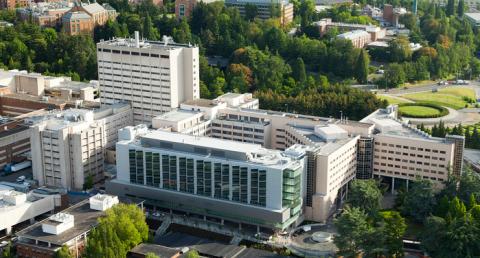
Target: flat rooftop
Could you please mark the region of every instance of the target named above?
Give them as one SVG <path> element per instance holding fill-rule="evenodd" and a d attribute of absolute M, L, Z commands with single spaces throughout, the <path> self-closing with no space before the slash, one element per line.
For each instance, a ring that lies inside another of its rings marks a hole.
<path fill-rule="evenodd" d="M 159 119 L 172 122 L 177 122 L 185 120 L 193 117 L 199 114 L 201 114 L 201 112 L 197 111 L 193 111 L 180 109 L 176 109 L 153 118 L 155 119 Z"/>
<path fill-rule="evenodd" d="M 172 257 L 180 253 L 180 250 L 160 245 L 145 243 L 141 243 L 130 250 L 129 253 L 133 254 L 137 254 L 146 255 L 149 253 L 153 253 L 158 256 L 161 257 Z M 135 256 L 131 255 L 129 256 L 133 257 Z M 129 257 L 128 254 L 127 257 Z"/>
<path fill-rule="evenodd" d="M 440 143 L 445 141 L 443 138 L 433 137 L 426 133 L 414 128 L 402 121 L 393 117 L 391 112 L 387 110 L 391 107 L 387 107 L 386 109 L 379 109 L 360 121 L 363 122 L 370 123 L 375 125 L 375 129 L 379 131 L 378 135 L 385 135 L 402 137 L 407 138 L 419 139 L 432 142 L 436 142 Z"/>
<path fill-rule="evenodd" d="M 282 151 L 263 148 L 260 144 L 254 144 L 222 139 L 200 136 L 196 136 L 158 130 L 152 130 L 147 133 L 140 136 L 133 142 L 123 142 L 133 146 L 141 146 L 147 148 L 154 148 L 167 150 L 171 152 L 178 152 L 201 156 L 210 157 L 210 156 L 234 161 L 244 162 L 281 169 L 288 167 L 296 160 L 292 156 L 288 156 Z"/>
<path fill-rule="evenodd" d="M 90 209 L 89 199 L 87 199 L 62 211 L 64 213 L 70 214 L 74 216 L 74 227 L 71 228 L 58 235 L 44 233 L 42 229 L 42 224 L 50 219 L 47 218 L 46 220 L 38 222 L 16 233 L 22 243 L 32 241 L 33 245 L 35 241 L 40 241 L 43 243 L 48 243 L 53 244 L 52 249 L 62 245 L 80 235 L 89 231 L 98 224 L 98 218 L 104 215 L 103 211 L 94 210 Z"/>
<path fill-rule="evenodd" d="M 47 98 L 49 99 L 43 99 L 42 97 L 19 93 L 10 93 L 12 94 L 7 94 L 0 97 L 3 98 L 9 98 L 27 101 L 39 102 L 42 103 L 58 105 L 66 104 L 68 102 L 66 101 L 53 98 L 49 97 Z"/>
<path fill-rule="evenodd" d="M 471 19 L 475 21 L 476 22 L 480 22 L 480 13 L 465 13 L 466 16 Z"/>
<path fill-rule="evenodd" d="M 195 100 L 190 100 L 183 103 L 182 104 L 194 106 L 205 107 L 214 107 L 218 105 L 218 102 L 213 100 L 207 99 L 193 99 Z"/>
<path fill-rule="evenodd" d="M 220 139 L 200 136 L 187 135 L 185 134 L 171 132 L 167 132 L 159 130 L 154 130 L 140 137 L 143 139 L 147 139 L 158 140 L 166 142 L 176 143 L 184 145 L 192 145 L 198 147 L 202 147 L 212 149 L 219 149 L 227 151 L 241 152 L 248 153 L 259 151 L 263 147 L 259 144 L 254 144 Z"/>
<path fill-rule="evenodd" d="M 315 147 L 320 148 L 319 155 L 329 155 L 343 146 L 347 143 L 352 140 L 352 137 L 341 138 L 328 141 L 315 134 L 313 126 L 294 126 L 290 125 L 296 132 L 302 135 L 310 140 Z"/>
<path fill-rule="evenodd" d="M 166 41 L 168 42 L 162 41 L 158 41 L 140 40 L 138 48 L 135 45 L 135 38 L 116 38 L 111 40 L 103 41 L 97 43 L 98 48 L 107 46 L 120 47 L 133 49 L 159 49 L 168 50 L 180 48 L 191 48 L 196 46 L 189 44 L 182 44 L 173 42 L 173 38 Z"/>

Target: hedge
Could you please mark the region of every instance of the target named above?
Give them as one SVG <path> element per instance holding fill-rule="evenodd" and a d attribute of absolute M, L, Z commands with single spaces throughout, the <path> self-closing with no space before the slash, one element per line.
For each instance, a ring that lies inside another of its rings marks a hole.
<path fill-rule="evenodd" d="M 436 118 L 445 116 L 449 114 L 449 112 L 447 108 L 440 106 L 436 104 L 425 102 L 418 102 L 416 103 L 402 103 L 398 104 L 399 107 L 406 106 L 421 106 L 433 108 L 438 110 L 440 114 L 432 115 L 423 115 L 407 114 L 409 115 L 403 114 L 399 109 L 398 113 L 400 117 L 401 116 L 413 118 Z"/>

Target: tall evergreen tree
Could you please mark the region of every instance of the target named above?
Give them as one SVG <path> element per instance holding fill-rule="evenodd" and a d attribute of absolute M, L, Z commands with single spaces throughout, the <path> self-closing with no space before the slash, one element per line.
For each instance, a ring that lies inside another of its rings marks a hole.
<path fill-rule="evenodd" d="M 144 18 L 143 27 L 143 36 L 148 39 L 151 40 L 155 40 L 159 39 L 159 35 L 158 31 L 153 25 L 150 15 L 146 14 L 148 15 Z"/>
<path fill-rule="evenodd" d="M 292 77 L 298 82 L 303 83 L 301 84 L 305 83 L 306 79 L 307 79 L 305 65 L 303 59 L 300 57 L 294 61 L 294 62 L 291 68 L 292 68 Z"/>
<path fill-rule="evenodd" d="M 370 61 L 368 55 L 364 49 L 361 49 L 361 50 L 357 59 L 355 69 L 355 73 L 354 75 L 358 82 L 361 83 L 366 83 L 368 80 L 369 69 L 369 65 Z"/>
<path fill-rule="evenodd" d="M 451 16 L 455 14 L 455 0 L 448 0 L 446 8 L 446 14 L 447 16 Z"/>
<path fill-rule="evenodd" d="M 457 13 L 458 17 L 463 17 L 465 9 L 465 5 L 464 0 L 459 0 L 459 3 L 457 9 Z"/>

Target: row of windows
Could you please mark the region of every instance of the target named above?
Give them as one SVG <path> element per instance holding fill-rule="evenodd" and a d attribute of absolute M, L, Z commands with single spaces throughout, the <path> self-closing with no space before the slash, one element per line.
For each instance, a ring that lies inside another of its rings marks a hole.
<path fill-rule="evenodd" d="M 143 184 L 156 187 L 211 197 L 262 206 L 266 206 L 266 171 L 237 166 L 230 166 L 229 164 L 213 163 L 212 162 L 156 153 L 131 150 L 129 152 L 129 161 L 130 183 Z"/>
<path fill-rule="evenodd" d="M 415 164 L 430 166 L 430 165 L 436 167 L 437 165 L 441 167 L 445 167 L 444 166 L 443 164 L 439 164 L 422 161 L 409 160 L 405 159 L 396 158 L 384 156 L 382 156 L 374 155 L 375 159 L 387 160 L 399 162 Z M 445 159 L 443 158 L 439 158 L 440 161 L 445 161 Z M 433 160 L 437 160 L 437 158 L 436 157 L 432 157 Z M 424 159 L 430 159 L 430 157 L 426 158 Z"/>
<path fill-rule="evenodd" d="M 159 58 L 164 58 L 168 59 L 170 57 L 167 55 L 163 55 L 147 53 L 143 53 L 131 51 L 122 51 L 118 50 L 106 49 L 99 48 L 98 50 L 99 52 L 103 52 L 110 53 L 127 55 L 140 56 L 152 57 L 156 58 L 161 57 Z"/>
<path fill-rule="evenodd" d="M 445 173 L 441 171 L 436 172 L 436 170 L 431 170 L 423 168 L 408 167 L 409 170 L 424 171 L 424 172 L 437 173 L 442 175 Z M 407 166 L 403 166 L 391 164 L 384 163 L 374 162 L 375 165 L 377 165 L 389 167 L 393 167 L 398 168 L 407 169 Z M 445 168 L 445 165 L 438 165 L 438 167 L 443 168 Z M 437 167 L 437 165 L 436 164 L 432 164 L 432 167 Z"/>
<path fill-rule="evenodd" d="M 99 64 L 105 63 L 106 64 L 115 64 L 122 65 L 123 67 L 127 66 L 145 67 L 158 68 L 167 70 L 171 70 L 170 69 L 169 67 L 161 67 L 157 65 L 149 65 L 142 63 L 143 64 L 126 63 L 110 61 L 102 60 L 98 60 Z M 109 67 L 101 66 L 101 65 L 98 67 L 111 68 Z"/>
<path fill-rule="evenodd" d="M 400 149 L 400 148 L 405 149 L 422 151 L 429 152 L 445 154 L 447 153 L 444 151 L 439 151 L 434 149 L 424 148 L 409 146 L 399 145 L 389 144 L 385 143 L 375 142 L 375 145 L 377 145 L 393 147 Z"/>
<path fill-rule="evenodd" d="M 386 170 L 380 169 L 374 169 L 374 172 L 377 172 L 394 175 L 399 175 L 413 177 L 417 177 L 418 175 L 410 173 L 406 173 L 397 171 Z M 439 181 L 444 181 L 444 179 L 442 178 L 432 177 L 426 176 L 422 176 L 423 179 L 427 179 Z"/>
<path fill-rule="evenodd" d="M 444 157 L 440 157 L 425 155 L 417 154 L 413 153 L 409 153 L 394 151 L 390 150 L 388 151 L 384 149 L 380 150 L 379 149 L 375 149 L 375 152 L 378 152 L 391 154 L 407 156 L 420 158 L 423 159 L 429 159 L 436 160 L 445 161 L 445 159 Z M 378 158 L 378 154 L 374 157 Z"/>

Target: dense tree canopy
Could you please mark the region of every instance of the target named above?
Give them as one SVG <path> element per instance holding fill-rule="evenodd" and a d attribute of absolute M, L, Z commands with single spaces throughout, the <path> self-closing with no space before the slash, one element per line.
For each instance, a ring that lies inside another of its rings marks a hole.
<path fill-rule="evenodd" d="M 372 215 L 376 214 L 380 208 L 380 204 L 382 197 L 382 193 L 378 186 L 378 182 L 372 179 L 370 180 L 353 180 L 350 185 L 350 188 L 347 203 L 353 207 L 359 208 L 366 212 L 367 214 Z"/>
<path fill-rule="evenodd" d="M 135 246 L 148 239 L 148 227 L 145 221 L 145 216 L 142 210 L 135 205 L 118 204 L 107 211 L 105 217 L 99 218 L 99 225 L 91 232 L 85 252 L 85 257 L 90 258 L 117 258 L 126 257 L 128 251 Z"/>

